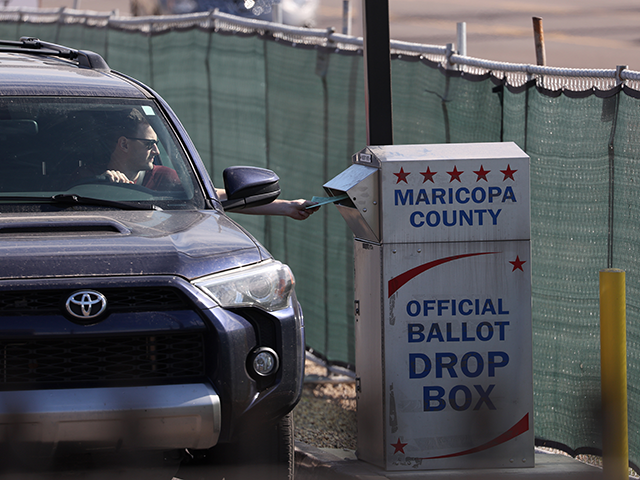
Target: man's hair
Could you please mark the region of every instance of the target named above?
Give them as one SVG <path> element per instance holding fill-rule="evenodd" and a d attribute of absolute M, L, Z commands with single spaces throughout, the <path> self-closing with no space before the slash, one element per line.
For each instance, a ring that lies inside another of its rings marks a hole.
<path fill-rule="evenodd" d="M 114 116 L 109 127 L 106 132 L 106 138 L 113 150 L 118 139 L 122 136 L 133 138 L 138 136 L 139 128 L 142 126 L 146 126 L 150 125 L 145 116 L 137 109 L 133 107 L 133 109 L 119 112 Z"/>

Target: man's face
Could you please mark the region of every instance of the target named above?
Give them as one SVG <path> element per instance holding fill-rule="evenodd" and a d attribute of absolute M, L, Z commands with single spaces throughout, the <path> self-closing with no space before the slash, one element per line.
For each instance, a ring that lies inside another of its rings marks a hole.
<path fill-rule="evenodd" d="M 147 125 L 138 127 L 138 132 L 135 138 L 129 138 L 129 162 L 130 167 L 139 171 L 148 171 L 152 169 L 154 158 L 160 153 L 157 144 L 157 135 L 151 126 Z"/>

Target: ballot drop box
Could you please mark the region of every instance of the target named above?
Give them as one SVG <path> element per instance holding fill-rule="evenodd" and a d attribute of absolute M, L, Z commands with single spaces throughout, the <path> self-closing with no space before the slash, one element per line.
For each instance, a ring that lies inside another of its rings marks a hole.
<path fill-rule="evenodd" d="M 530 209 L 529 157 L 513 143 L 456 144 L 370 146 L 354 155 L 352 165 L 323 186 L 330 196 L 343 198 L 334 203 L 354 233 L 355 268 L 356 376 L 358 431 L 357 458 L 390 470 L 534 467 L 532 367 Z"/>

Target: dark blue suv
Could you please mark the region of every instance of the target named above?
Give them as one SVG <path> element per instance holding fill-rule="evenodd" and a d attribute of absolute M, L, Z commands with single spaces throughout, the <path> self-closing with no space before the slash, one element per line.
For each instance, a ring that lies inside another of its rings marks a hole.
<path fill-rule="evenodd" d="M 267 170 L 238 166 L 225 171 L 226 202 L 221 202 L 190 138 L 166 102 L 147 86 L 109 68 L 101 56 L 25 37 L 16 42 L 0 41 L 0 435 L 7 457 L 55 458 L 61 452 L 92 454 L 111 452 L 171 452 L 180 459 L 268 466 L 277 478 L 292 478 L 293 438 L 291 412 L 301 394 L 304 364 L 303 322 L 290 269 L 276 260 L 247 232 L 225 215 L 225 210 L 266 203 L 279 195 L 278 176 Z M 128 168 L 138 173 L 125 179 L 116 174 Z"/>

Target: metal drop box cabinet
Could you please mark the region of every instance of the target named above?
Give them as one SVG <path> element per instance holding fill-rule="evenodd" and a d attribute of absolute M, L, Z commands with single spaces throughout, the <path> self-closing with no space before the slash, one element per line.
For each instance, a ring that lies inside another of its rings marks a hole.
<path fill-rule="evenodd" d="M 358 420 L 358 458 L 390 470 L 523 467 L 534 467 L 532 368 L 530 214 L 529 157 L 513 143 L 464 144 L 370 146 L 354 155 L 353 165 L 323 186 L 330 196 L 349 195 L 335 204 L 355 234 L 355 301 Z"/>

